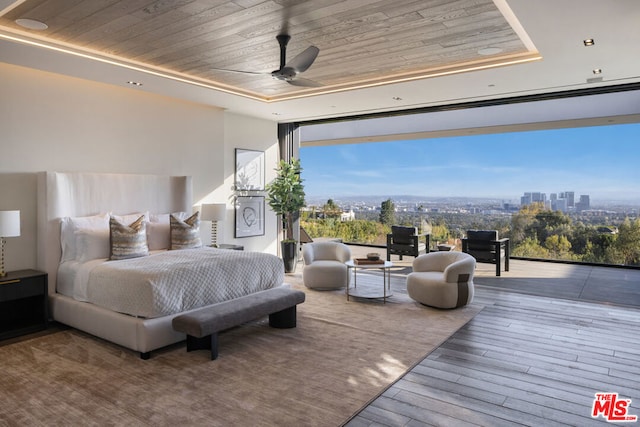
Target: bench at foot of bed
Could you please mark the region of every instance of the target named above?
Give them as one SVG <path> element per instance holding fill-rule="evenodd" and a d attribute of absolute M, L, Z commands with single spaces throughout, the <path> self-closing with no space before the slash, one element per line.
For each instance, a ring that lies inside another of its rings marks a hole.
<path fill-rule="evenodd" d="M 296 328 L 296 306 L 305 300 L 305 292 L 283 287 L 279 287 L 258 292 L 235 299 L 226 301 L 175 317 L 172 321 L 173 329 L 187 334 L 187 351 L 202 349 L 210 349 L 212 361 L 218 358 L 218 332 L 255 320 L 265 316 L 269 314 L 269 326 L 277 328 Z"/>

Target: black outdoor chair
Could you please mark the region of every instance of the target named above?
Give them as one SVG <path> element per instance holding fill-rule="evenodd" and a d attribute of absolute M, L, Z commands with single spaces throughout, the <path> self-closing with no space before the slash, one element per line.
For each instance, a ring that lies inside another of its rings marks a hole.
<path fill-rule="evenodd" d="M 391 254 L 398 255 L 400 260 L 402 260 L 404 255 L 417 257 L 422 250 L 428 253 L 430 245 L 430 234 L 417 234 L 417 229 L 413 227 L 392 226 L 392 233 L 387 234 L 387 261 L 390 261 Z M 423 243 L 419 242 L 421 236 L 425 236 L 425 242 Z"/>
<path fill-rule="evenodd" d="M 500 276 L 502 260 L 504 260 L 505 271 L 509 271 L 509 266 L 510 250 L 508 238 L 498 239 L 498 234 L 497 230 L 467 230 L 467 237 L 462 239 L 462 251 L 471 255 L 479 262 L 496 263 L 496 276 Z"/>

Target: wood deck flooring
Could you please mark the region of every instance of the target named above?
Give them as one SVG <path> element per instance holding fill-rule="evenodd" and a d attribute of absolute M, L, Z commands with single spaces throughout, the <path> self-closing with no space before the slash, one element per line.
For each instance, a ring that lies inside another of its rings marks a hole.
<path fill-rule="evenodd" d="M 640 270 L 531 262 L 514 260 L 510 271 L 497 279 L 491 264 L 479 264 L 474 281 L 477 285 L 474 303 L 486 306 L 478 315 L 348 422 L 347 427 L 376 426 L 565 426 L 611 425 L 601 416 L 595 419 L 590 416 L 596 392 L 616 392 L 622 398 L 631 400 L 629 415 L 640 415 Z M 393 275 L 392 288 L 393 294 L 406 292 L 404 281 L 411 261 L 398 263 Z"/>

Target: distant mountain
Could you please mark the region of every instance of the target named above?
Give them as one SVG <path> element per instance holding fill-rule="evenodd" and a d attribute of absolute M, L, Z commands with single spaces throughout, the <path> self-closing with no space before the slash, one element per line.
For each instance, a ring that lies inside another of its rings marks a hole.
<path fill-rule="evenodd" d="M 470 205 L 500 204 L 511 201 L 506 199 L 492 198 L 468 197 L 428 197 L 408 195 L 402 195 L 384 196 L 380 195 L 374 196 L 366 196 L 355 196 L 333 197 L 327 198 L 308 196 L 306 199 L 308 206 L 321 206 L 325 204 L 329 198 L 339 205 L 353 205 L 362 204 L 372 206 L 378 206 L 385 200 L 390 199 L 396 204 L 440 204 L 461 206 Z"/>
<path fill-rule="evenodd" d="M 476 197 L 429 197 L 409 195 L 405 195 L 343 196 L 327 197 L 307 195 L 306 200 L 308 206 L 321 206 L 326 204 L 327 200 L 332 199 L 337 205 L 357 205 L 378 206 L 384 201 L 390 198 L 395 204 L 435 204 L 453 206 L 472 206 L 491 205 L 507 203 L 514 205 L 520 205 L 520 198 Z M 640 210 L 640 201 L 636 200 L 625 200 L 603 199 L 591 198 L 591 209 L 603 209 L 626 210 L 630 207 Z"/>

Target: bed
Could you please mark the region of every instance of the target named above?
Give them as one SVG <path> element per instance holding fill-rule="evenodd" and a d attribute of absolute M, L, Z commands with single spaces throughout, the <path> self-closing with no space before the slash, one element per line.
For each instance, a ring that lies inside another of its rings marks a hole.
<path fill-rule="evenodd" d="M 189 215 L 192 211 L 191 177 L 173 176 L 44 172 L 38 174 L 38 269 L 48 273 L 50 316 L 54 320 L 138 352 L 144 360 L 150 357 L 150 352 L 185 339 L 185 335 L 173 330 L 171 322 L 175 316 L 226 300 L 283 284 L 284 276 L 282 261 L 274 255 L 209 248 L 172 250 L 163 250 L 162 245 L 152 244 L 151 235 L 147 233 L 150 252 L 143 256 L 110 261 L 94 243 L 106 235 L 84 229 L 69 233 L 69 220 L 74 219 L 97 221 L 119 214 L 125 223 L 141 215 L 149 230 L 162 222 L 151 224 L 154 216 L 167 218 L 170 213 Z M 69 235 L 77 237 L 70 249 Z"/>

